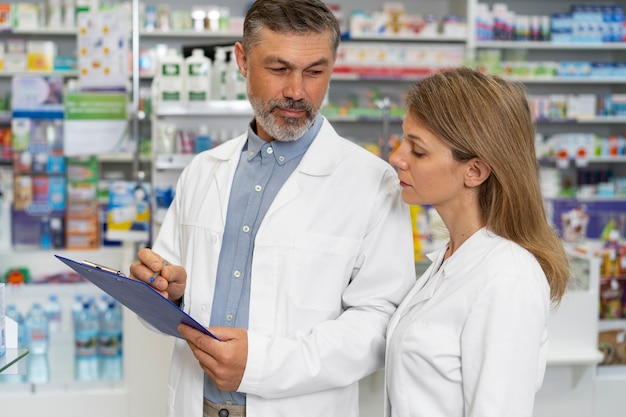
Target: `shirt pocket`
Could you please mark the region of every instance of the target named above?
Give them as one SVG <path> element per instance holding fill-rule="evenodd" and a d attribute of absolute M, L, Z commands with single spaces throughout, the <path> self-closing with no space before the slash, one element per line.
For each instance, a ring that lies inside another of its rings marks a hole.
<path fill-rule="evenodd" d="M 360 244 L 358 240 L 348 238 L 312 233 L 304 233 L 296 237 L 290 269 L 291 273 L 287 276 L 289 280 L 289 294 L 296 308 L 330 311 L 342 311 L 342 296 L 351 279 L 356 257 L 356 252 Z"/>

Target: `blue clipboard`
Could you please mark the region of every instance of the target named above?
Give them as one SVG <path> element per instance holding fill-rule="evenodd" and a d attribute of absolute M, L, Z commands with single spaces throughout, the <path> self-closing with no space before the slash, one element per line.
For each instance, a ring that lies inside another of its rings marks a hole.
<path fill-rule="evenodd" d="M 86 261 L 80 262 L 57 255 L 53 255 L 83 277 L 94 284 L 161 332 L 182 339 L 182 335 L 178 332 L 177 327 L 181 322 L 217 339 L 212 333 L 185 312 L 146 283 L 133 278 L 128 277 L 123 273 L 107 267 Z"/>

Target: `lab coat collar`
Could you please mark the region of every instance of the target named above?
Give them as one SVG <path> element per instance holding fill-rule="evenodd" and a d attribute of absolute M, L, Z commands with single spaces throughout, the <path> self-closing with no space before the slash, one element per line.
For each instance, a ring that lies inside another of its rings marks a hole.
<path fill-rule="evenodd" d="M 325 176 L 330 174 L 341 161 L 342 154 L 339 151 L 339 142 L 336 140 L 339 136 L 328 120 L 322 116 L 323 122 L 319 132 L 311 144 L 304 156 L 297 170 L 302 173 L 314 176 Z M 235 138 L 221 146 L 215 148 L 211 154 L 215 158 L 225 161 L 235 158 L 239 158 L 247 139 L 247 132 Z"/>
<path fill-rule="evenodd" d="M 483 258 L 484 253 L 489 252 L 496 242 L 495 238 L 499 236 L 484 227 L 472 234 L 457 250 L 452 256 L 441 264 L 439 272 L 443 273 L 442 278 L 458 276 L 460 271 L 466 270 L 469 262 L 480 262 Z M 433 266 L 437 267 L 437 262 L 441 263 L 448 245 L 436 251 L 430 253 L 426 255 L 433 263 Z"/>

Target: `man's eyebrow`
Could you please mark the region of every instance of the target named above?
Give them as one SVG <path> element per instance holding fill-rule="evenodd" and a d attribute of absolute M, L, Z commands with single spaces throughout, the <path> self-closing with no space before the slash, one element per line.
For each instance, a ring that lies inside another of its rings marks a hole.
<path fill-rule="evenodd" d="M 292 68 L 294 67 L 294 64 L 280 57 L 276 56 L 268 56 L 264 61 L 265 64 L 278 63 L 287 67 Z M 329 60 L 324 57 L 307 65 L 306 68 L 308 68 L 320 65 L 329 65 Z"/>

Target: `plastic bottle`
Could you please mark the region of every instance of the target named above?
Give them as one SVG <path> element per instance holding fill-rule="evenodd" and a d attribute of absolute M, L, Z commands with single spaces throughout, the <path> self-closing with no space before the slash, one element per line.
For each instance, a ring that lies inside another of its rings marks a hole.
<path fill-rule="evenodd" d="M 52 237 L 50 225 L 50 219 L 47 217 L 42 217 L 40 223 L 40 245 L 41 249 L 50 249 L 52 246 Z"/>
<path fill-rule="evenodd" d="M 184 62 L 176 49 L 169 48 L 164 56 L 159 59 L 159 68 L 157 76 L 158 80 L 157 86 L 158 90 L 158 100 L 166 102 L 180 102 L 184 96 L 183 70 Z"/>
<path fill-rule="evenodd" d="M 230 52 L 230 59 L 227 64 L 226 85 L 226 96 L 228 100 L 246 100 L 247 96 L 247 86 L 245 77 L 241 74 L 234 55 L 234 47 L 231 47 L 226 49 Z"/>
<path fill-rule="evenodd" d="M 46 303 L 45 308 L 46 313 L 49 323 L 49 330 L 52 334 L 60 332 L 62 320 L 62 311 L 60 303 L 56 294 L 50 294 L 48 298 L 48 302 Z"/>
<path fill-rule="evenodd" d="M 204 55 L 203 49 L 198 48 L 192 50 L 192 54 L 185 59 L 185 83 L 186 99 L 190 102 L 202 102 L 210 100 L 211 76 L 212 63 L 210 59 Z"/>
<path fill-rule="evenodd" d="M 120 305 L 115 301 L 111 299 L 107 308 L 102 315 L 100 321 L 100 327 L 98 341 L 98 352 L 100 368 L 100 379 L 107 380 L 121 380 L 123 376 L 123 362 L 122 347 L 123 329 L 122 310 Z"/>
<path fill-rule="evenodd" d="M 74 297 L 74 301 L 71 308 L 72 320 L 73 325 L 75 325 L 76 318 L 79 314 L 82 311 L 84 302 L 83 301 L 83 295 L 81 294 L 76 294 Z"/>
<path fill-rule="evenodd" d="M 209 133 L 207 125 L 200 125 L 199 128 L 198 133 L 195 138 L 194 143 L 194 152 L 197 153 L 210 149 L 212 146 L 212 139 Z"/>
<path fill-rule="evenodd" d="M 227 100 L 227 93 L 228 65 L 226 61 L 226 55 L 227 49 L 223 47 L 215 47 L 215 57 L 211 74 L 212 80 L 211 89 L 213 100 Z"/>
<path fill-rule="evenodd" d="M 25 317 L 25 324 L 27 336 L 27 343 L 29 351 L 34 355 L 47 353 L 49 340 L 49 324 L 47 316 L 41 304 L 35 301 Z"/>
<path fill-rule="evenodd" d="M 50 377 L 50 373 L 47 353 L 29 353 L 27 361 L 27 380 L 31 383 L 40 383 L 44 384 L 49 382 Z"/>
<path fill-rule="evenodd" d="M 83 303 L 83 309 L 77 314 L 74 325 L 75 357 L 75 379 L 81 381 L 92 381 L 98 379 L 98 360 L 97 349 L 98 331 L 99 325 L 95 308 L 92 298 Z"/>

